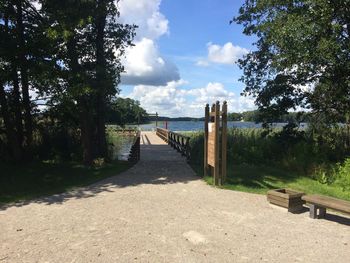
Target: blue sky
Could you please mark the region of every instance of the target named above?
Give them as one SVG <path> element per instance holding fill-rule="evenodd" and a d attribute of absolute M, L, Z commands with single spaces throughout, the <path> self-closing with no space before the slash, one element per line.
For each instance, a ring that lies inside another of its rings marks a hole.
<path fill-rule="evenodd" d="M 139 100 L 142 106 L 149 112 L 156 112 L 164 116 L 191 116 L 198 117 L 203 115 L 203 109 L 206 103 L 228 100 L 229 111 L 240 111 L 255 109 L 253 98 L 240 97 L 240 94 L 244 87 L 238 80 L 242 73 L 234 62 L 252 49 L 253 38 L 243 35 L 241 26 L 229 23 L 233 16 L 237 14 L 239 7 L 243 4 L 243 0 L 234 1 L 222 0 L 196 0 L 177 1 L 171 0 L 120 0 L 121 22 L 138 24 L 138 28 L 134 46 L 128 50 L 123 61 L 126 72 L 122 75 L 121 96 Z"/>

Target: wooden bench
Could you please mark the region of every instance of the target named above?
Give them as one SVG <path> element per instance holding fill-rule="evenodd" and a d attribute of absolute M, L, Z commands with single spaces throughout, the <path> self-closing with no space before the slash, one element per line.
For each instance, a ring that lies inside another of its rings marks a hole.
<path fill-rule="evenodd" d="M 318 195 L 304 195 L 303 197 L 302 195 L 302 200 L 309 204 L 310 210 L 310 217 L 314 219 L 317 218 L 324 218 L 326 211 L 327 208 L 346 213 L 350 214 L 350 202 L 348 201 L 338 199 L 330 197 Z M 318 211 L 318 216 L 317 213 L 317 209 Z"/>

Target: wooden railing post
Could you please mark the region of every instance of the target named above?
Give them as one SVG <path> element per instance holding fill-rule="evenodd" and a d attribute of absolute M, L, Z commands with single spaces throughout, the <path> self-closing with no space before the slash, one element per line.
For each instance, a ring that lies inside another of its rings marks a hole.
<path fill-rule="evenodd" d="M 186 157 L 188 161 L 189 159 L 190 152 L 189 147 L 189 142 L 190 138 L 186 136 L 177 133 L 161 128 L 157 128 L 156 130 L 156 134 L 165 141 L 172 147 Z"/>
<path fill-rule="evenodd" d="M 128 161 L 134 163 L 139 161 L 140 159 L 140 131 L 139 131 L 134 135 L 135 137 L 135 139 L 132 146 L 131 147 L 130 152 L 128 157 Z"/>
<path fill-rule="evenodd" d="M 220 171 L 219 162 L 220 141 L 219 133 L 220 123 L 220 104 L 218 100 L 215 105 L 215 148 L 215 163 L 218 165 L 215 165 L 214 170 L 214 176 L 215 184 L 217 185 L 221 185 Z"/>
<path fill-rule="evenodd" d="M 221 184 L 224 184 L 226 180 L 227 174 L 227 102 L 225 101 L 223 102 L 222 111 L 222 132 L 221 137 L 222 135 L 221 144 Z"/>
<path fill-rule="evenodd" d="M 205 178 L 208 174 L 208 159 L 207 161 L 208 155 L 208 132 L 209 114 L 209 104 L 206 104 L 205 109 L 205 114 L 204 131 L 204 166 L 203 168 L 204 172 L 204 176 Z"/>

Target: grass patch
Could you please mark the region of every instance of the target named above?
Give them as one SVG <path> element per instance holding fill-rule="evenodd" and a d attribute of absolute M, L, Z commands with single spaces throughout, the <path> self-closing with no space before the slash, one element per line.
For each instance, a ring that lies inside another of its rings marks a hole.
<path fill-rule="evenodd" d="M 304 192 L 308 194 L 320 194 L 334 197 L 350 201 L 350 191 L 343 191 L 342 187 L 336 184 L 329 185 L 321 183 L 309 177 L 298 175 L 282 169 L 265 166 L 241 165 L 228 166 L 228 174 L 227 183 L 221 187 L 226 189 L 261 194 L 266 194 L 267 191 L 271 189 L 282 188 L 290 188 Z M 200 167 L 191 165 L 198 175 L 202 175 L 204 170 Z M 212 185 L 213 182 L 212 177 L 203 178 L 207 183 Z"/>
<path fill-rule="evenodd" d="M 35 162 L 27 164 L 13 165 L 0 163 L 1 176 L 0 177 L 0 203 L 7 203 L 22 200 L 27 200 L 42 196 L 60 193 L 64 192 L 74 187 L 86 186 L 108 177 L 116 175 L 126 170 L 131 167 L 130 163 L 118 161 L 95 168 L 91 168 L 80 165 L 76 163 Z"/>

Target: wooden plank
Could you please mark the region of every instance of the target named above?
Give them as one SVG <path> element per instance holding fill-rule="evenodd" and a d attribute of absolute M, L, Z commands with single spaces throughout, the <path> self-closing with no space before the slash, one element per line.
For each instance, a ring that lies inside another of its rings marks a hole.
<path fill-rule="evenodd" d="M 220 172 L 219 161 L 220 142 L 219 137 L 220 118 L 220 104 L 218 100 L 215 105 L 215 122 L 214 120 L 215 126 L 215 148 L 214 146 L 215 152 L 215 160 L 214 173 L 215 185 L 221 185 L 221 180 L 219 172 Z"/>
<path fill-rule="evenodd" d="M 210 166 L 215 167 L 216 163 L 215 162 L 215 154 L 216 148 L 215 141 L 216 137 L 215 133 L 216 133 L 214 124 L 212 123 L 208 123 L 208 127 L 209 125 L 212 127 L 208 128 L 208 147 L 207 152 L 208 150 L 207 157 L 207 162 Z"/>
<path fill-rule="evenodd" d="M 266 193 L 269 195 L 273 195 L 288 199 L 299 198 L 304 195 L 306 194 L 302 192 L 300 192 L 294 191 L 290 189 L 273 189 L 275 190 L 270 190 Z M 282 192 L 285 191 L 286 193 Z"/>
<path fill-rule="evenodd" d="M 222 131 L 221 138 L 222 136 L 221 143 L 222 143 L 221 150 L 221 181 L 222 185 L 226 180 L 227 166 L 227 102 L 225 101 L 223 102 L 222 111 Z"/>
<path fill-rule="evenodd" d="M 269 199 L 278 200 L 276 201 L 287 202 L 285 203 L 293 205 L 296 204 L 303 204 L 306 202 L 300 199 L 287 199 L 279 196 L 271 195 L 268 194 L 267 197 Z"/>
<path fill-rule="evenodd" d="M 217 113 L 213 112 L 210 112 L 210 116 L 213 117 L 217 116 L 215 114 Z M 219 111 L 219 115 L 222 115 L 223 113 L 223 111 Z"/>
<path fill-rule="evenodd" d="M 341 212 L 350 213 L 350 202 L 348 201 L 342 200 L 335 198 L 326 196 L 318 195 L 306 195 L 301 198 L 308 203 L 317 205 L 326 208 L 330 208 Z"/>

